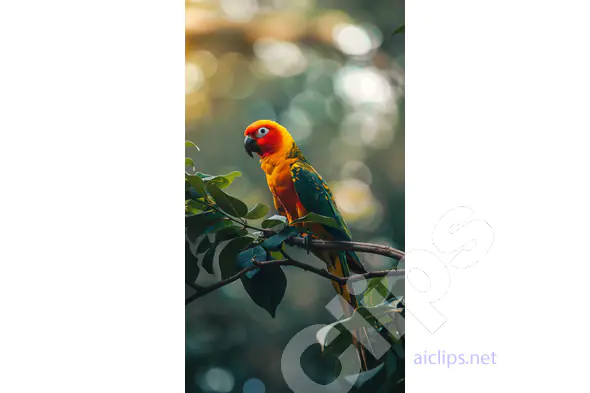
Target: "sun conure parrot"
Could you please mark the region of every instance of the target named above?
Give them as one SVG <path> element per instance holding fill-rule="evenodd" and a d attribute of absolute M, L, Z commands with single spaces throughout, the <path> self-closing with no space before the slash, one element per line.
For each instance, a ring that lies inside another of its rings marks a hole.
<path fill-rule="evenodd" d="M 280 214 L 286 216 L 289 222 L 313 213 L 332 218 L 336 221 L 339 227 L 312 224 L 310 228 L 314 236 L 329 240 L 351 241 L 351 234 L 335 202 L 329 187 L 320 175 L 305 158 L 287 129 L 274 121 L 260 120 L 249 125 L 244 132 L 245 138 L 244 142 L 246 151 L 252 158 L 254 152 L 260 156 L 260 165 L 266 176 L 267 183 L 272 194 L 275 207 Z M 351 272 L 359 274 L 367 273 L 354 251 L 327 251 L 313 250 L 314 254 L 326 263 L 328 271 L 340 277 L 348 277 Z M 332 282 L 335 289 L 353 308 L 359 307 L 356 298 L 349 293 L 347 286 Z M 358 347 L 362 370 L 367 370 L 367 359 L 363 349 L 355 337 L 352 342 Z M 367 333 L 364 328 L 355 334 L 363 334 L 368 340 Z M 349 307 L 343 304 L 345 314 L 350 316 Z"/>
<path fill-rule="evenodd" d="M 312 224 L 311 229 L 314 235 L 327 240 L 338 240 L 351 241 L 351 234 L 337 207 L 330 189 L 324 180 L 305 158 L 287 129 L 274 121 L 266 120 L 259 120 L 248 126 L 245 131 L 245 149 L 252 158 L 254 152 L 260 156 L 260 164 L 262 169 L 266 174 L 266 179 L 274 200 L 275 207 L 280 214 L 287 217 L 289 222 L 302 217 L 309 213 L 314 213 L 335 219 L 338 224 L 338 228 L 316 224 Z M 326 263 L 329 272 L 342 277 L 349 276 L 351 272 L 358 273 L 366 272 L 355 252 L 351 251 L 320 251 L 314 250 L 314 254 Z M 356 299 L 348 291 L 345 285 L 341 286 L 333 282 L 335 288 L 355 309 L 357 305 Z"/>

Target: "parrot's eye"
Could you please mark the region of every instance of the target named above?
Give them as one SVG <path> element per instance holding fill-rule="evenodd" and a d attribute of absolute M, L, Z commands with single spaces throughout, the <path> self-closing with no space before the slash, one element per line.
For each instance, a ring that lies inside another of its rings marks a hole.
<path fill-rule="evenodd" d="M 257 130 L 257 137 L 260 138 L 264 137 L 269 131 L 269 129 L 265 127 L 262 127 Z"/>

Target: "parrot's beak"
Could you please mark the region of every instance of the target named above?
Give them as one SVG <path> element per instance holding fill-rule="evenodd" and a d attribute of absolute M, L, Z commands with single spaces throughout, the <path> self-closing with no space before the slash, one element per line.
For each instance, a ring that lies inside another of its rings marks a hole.
<path fill-rule="evenodd" d="M 249 136 L 247 136 L 244 141 L 245 150 L 250 157 L 253 157 L 253 152 L 260 154 L 262 153 L 260 148 L 257 143 L 255 139 L 254 139 Z"/>

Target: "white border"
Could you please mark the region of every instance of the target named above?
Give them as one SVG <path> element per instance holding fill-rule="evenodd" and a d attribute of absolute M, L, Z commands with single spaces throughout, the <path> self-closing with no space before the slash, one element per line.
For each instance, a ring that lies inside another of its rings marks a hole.
<path fill-rule="evenodd" d="M 182 168 L 184 149 L 184 2 L 109 1 L 87 2 L 61 1 L 3 2 L 0 6 L 0 162 L 1 183 L 0 226 L 0 392 L 184 392 L 184 325 Z"/>
<path fill-rule="evenodd" d="M 433 335 L 412 319 L 407 317 L 406 380 L 408 392 L 438 392 L 558 391 L 569 385 L 582 392 L 590 387 L 584 371 L 588 345 L 586 323 L 588 276 L 587 224 L 590 217 L 587 171 L 590 166 L 588 149 L 590 73 L 588 3 L 580 1 L 498 1 L 494 2 L 411 0 L 406 6 L 406 249 L 432 249 L 432 229 L 443 213 L 457 206 L 468 206 L 494 229 L 495 241 L 487 257 L 469 269 L 451 271 L 451 287 L 435 307 L 446 317 L 446 324 Z M 497 365 L 443 367 L 413 365 L 413 354 L 426 350 L 462 353 L 497 352 Z M 406 261 L 409 269 L 418 262 L 409 256 Z M 417 300 L 408 293 L 408 308 Z"/>

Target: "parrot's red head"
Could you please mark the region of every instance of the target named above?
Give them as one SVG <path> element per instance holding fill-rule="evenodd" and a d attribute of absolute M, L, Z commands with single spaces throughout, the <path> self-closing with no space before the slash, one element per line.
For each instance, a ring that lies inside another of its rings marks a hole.
<path fill-rule="evenodd" d="M 270 120 L 258 120 L 247 127 L 244 133 L 245 137 L 244 142 L 246 151 L 252 158 L 255 152 L 264 158 L 282 152 L 287 152 L 293 147 L 293 140 L 290 134 L 282 125 Z"/>

